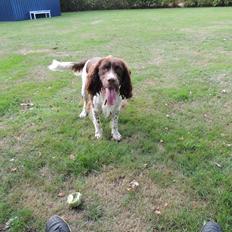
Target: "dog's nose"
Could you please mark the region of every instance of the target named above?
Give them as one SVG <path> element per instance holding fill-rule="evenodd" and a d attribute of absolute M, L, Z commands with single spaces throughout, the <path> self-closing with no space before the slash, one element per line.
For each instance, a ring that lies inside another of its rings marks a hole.
<path fill-rule="evenodd" d="M 115 83 L 116 79 L 114 78 L 110 78 L 109 77 L 108 82 L 111 84 Z"/>

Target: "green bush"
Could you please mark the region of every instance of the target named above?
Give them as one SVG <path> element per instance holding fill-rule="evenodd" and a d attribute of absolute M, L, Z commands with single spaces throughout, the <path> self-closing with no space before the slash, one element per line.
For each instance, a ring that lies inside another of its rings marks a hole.
<path fill-rule="evenodd" d="M 80 11 L 84 10 L 115 9 L 140 8 L 144 8 L 173 7 L 177 7 L 179 3 L 184 3 L 185 6 L 190 7 L 213 6 L 231 6 L 232 4 L 232 0 L 116 0 L 118 1 L 110 0 L 61 0 L 61 5 L 62 11 Z"/>

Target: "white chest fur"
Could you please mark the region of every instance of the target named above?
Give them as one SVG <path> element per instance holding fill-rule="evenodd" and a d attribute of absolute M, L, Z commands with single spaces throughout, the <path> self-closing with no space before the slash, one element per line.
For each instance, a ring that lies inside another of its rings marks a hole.
<path fill-rule="evenodd" d="M 94 96 L 93 100 L 94 110 L 97 112 L 102 112 L 105 117 L 107 118 L 113 114 L 120 111 L 122 100 L 121 96 L 119 95 L 116 96 L 116 99 L 114 104 L 113 105 L 109 105 L 107 104 L 105 96 L 101 93 L 95 96 Z"/>

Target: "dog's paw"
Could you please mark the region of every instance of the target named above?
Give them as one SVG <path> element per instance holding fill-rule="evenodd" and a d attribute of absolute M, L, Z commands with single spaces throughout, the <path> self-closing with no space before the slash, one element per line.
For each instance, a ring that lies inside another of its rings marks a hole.
<path fill-rule="evenodd" d="M 115 132 L 111 134 L 113 135 L 112 136 L 113 140 L 118 141 L 120 141 L 122 137 L 120 133 L 119 132 Z"/>
<path fill-rule="evenodd" d="M 79 116 L 80 118 L 84 118 L 87 117 L 88 113 L 86 111 L 82 111 Z"/>
<path fill-rule="evenodd" d="M 102 138 L 102 133 L 96 132 L 95 134 L 95 138 L 99 140 L 100 139 Z"/>

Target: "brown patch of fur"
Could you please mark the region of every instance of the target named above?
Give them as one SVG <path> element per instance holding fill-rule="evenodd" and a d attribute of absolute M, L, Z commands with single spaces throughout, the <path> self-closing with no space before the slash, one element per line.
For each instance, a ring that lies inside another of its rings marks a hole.
<path fill-rule="evenodd" d="M 76 63 L 72 66 L 72 70 L 75 72 L 80 72 L 83 68 L 86 62 L 86 60 L 84 61 L 82 61 L 78 63 Z"/>
<path fill-rule="evenodd" d="M 101 91 L 102 87 L 102 83 L 98 74 L 99 70 L 100 62 L 99 60 L 98 62 L 90 65 L 89 67 L 88 74 L 87 78 L 88 78 L 86 86 L 87 92 L 90 94 L 91 98 Z"/>

